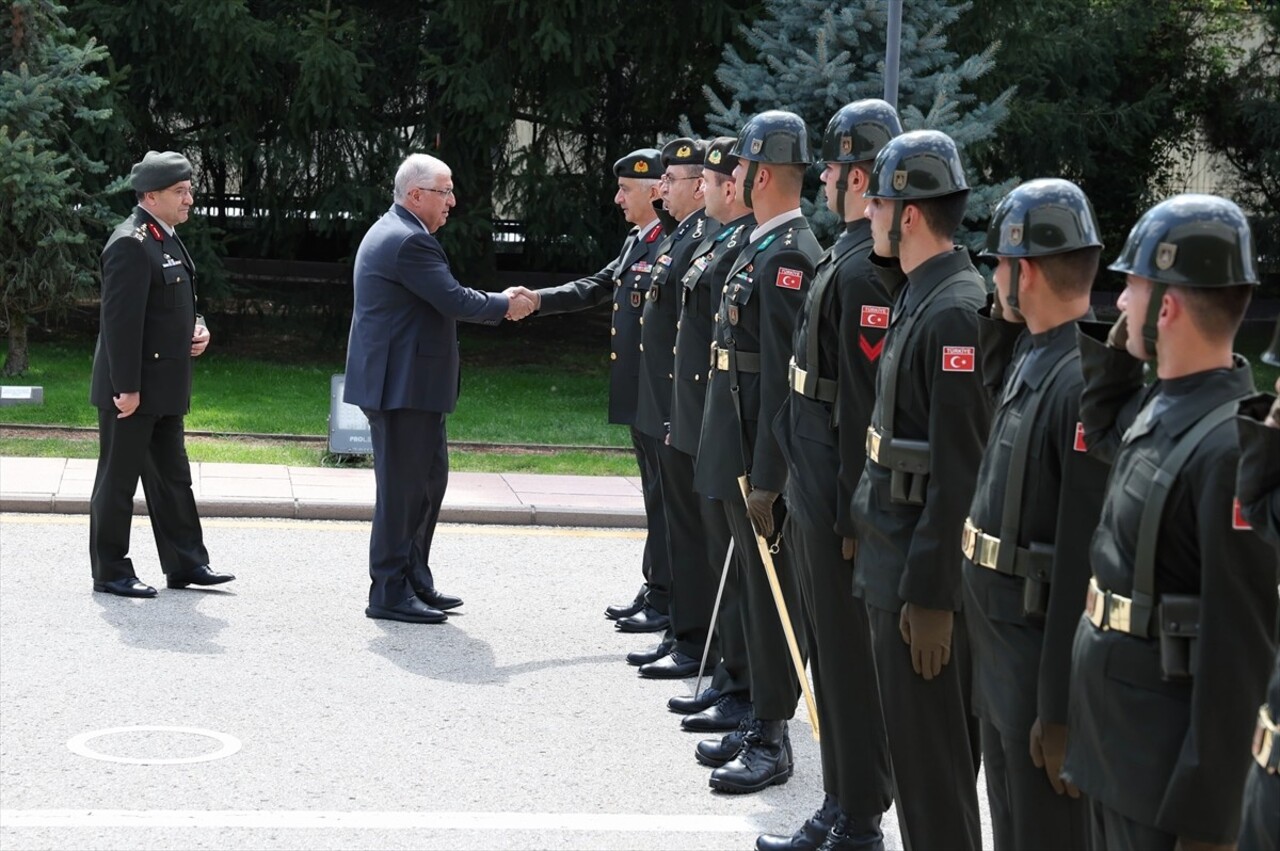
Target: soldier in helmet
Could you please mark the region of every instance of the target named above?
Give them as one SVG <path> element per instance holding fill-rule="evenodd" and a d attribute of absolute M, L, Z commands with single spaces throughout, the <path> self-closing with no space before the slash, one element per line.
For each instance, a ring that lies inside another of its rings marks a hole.
<path fill-rule="evenodd" d="M 796 851 L 807 848 L 865 848 L 881 838 L 880 819 L 892 800 L 891 777 L 865 604 L 852 595 L 853 526 L 849 502 L 865 463 L 865 435 L 875 397 L 874 382 L 894 296 L 869 263 L 872 238 L 863 198 L 877 153 L 902 130 L 896 111 L 884 100 L 870 99 L 846 104 L 830 119 L 822 143 L 826 205 L 844 221 L 844 229 L 818 262 L 814 280 L 796 322 L 789 382 L 791 391 L 773 425 L 788 462 L 786 540 L 801 591 L 820 726 L 824 800 L 814 815 L 791 836 L 762 835 L 757 841 L 759 851 Z"/>
<path fill-rule="evenodd" d="M 713 789 L 733 793 L 753 792 L 789 780 L 793 761 L 786 723 L 795 712 L 799 686 L 752 526 L 773 539 L 783 514 L 780 495 L 786 480 L 786 465 L 770 426 L 788 392 L 787 373 L 795 317 L 812 277 L 820 248 L 799 208 L 804 173 L 810 160 L 807 130 L 801 117 L 785 111 L 766 111 L 747 121 L 732 152 L 739 158 L 733 175 L 744 204 L 751 208 L 757 224 L 727 273 L 713 332 L 712 369 L 695 472 L 695 489 L 722 502 L 735 545 L 747 635 L 750 688 L 755 715 L 723 739 L 702 741 L 697 750 L 699 761 L 715 767 L 709 781 Z M 799 608 L 784 546 L 774 560 L 792 612 Z M 751 488 L 745 506 L 737 478 L 746 473 Z"/>
<path fill-rule="evenodd" d="M 686 458 L 691 475 L 698 452 L 708 384 L 708 354 L 726 275 L 755 225 L 752 213 L 740 200 L 732 174 L 739 160 L 731 152 L 737 141 L 735 137 L 719 137 L 708 144 L 703 171 L 710 230 L 690 255 L 688 267 L 681 278 L 681 306 L 676 335 L 670 438 L 671 447 Z M 698 493 L 697 508 L 702 528 L 707 562 L 715 579 L 724 583 L 716 618 L 714 654 L 707 658 L 714 666 L 709 687 L 694 695 L 671 697 L 667 706 L 682 715 L 681 728 L 691 732 L 733 731 L 750 712 L 750 701 L 746 641 L 742 618 L 742 602 L 737 572 L 728 553 L 731 537 L 722 502 Z"/>
<path fill-rule="evenodd" d="M 1126 274 L 1126 286 L 1117 303 L 1123 314 L 1110 333 L 1097 323 L 1082 323 L 1079 341 L 1085 384 L 1080 410 L 1087 450 L 1112 463 L 1100 521 L 1090 547 L 1091 579 L 1073 647 L 1065 778 L 1089 797 L 1093 847 L 1112 849 L 1229 848 L 1239 833 L 1242 789 L 1250 760 L 1248 743 L 1274 649 L 1276 602 L 1274 553 L 1240 518 L 1235 496 L 1239 441 L 1233 417 L 1241 400 L 1254 392 L 1249 364 L 1232 352 L 1233 339 L 1258 280 L 1248 222 L 1235 203 L 1211 195 L 1179 195 L 1150 208 L 1136 224 L 1112 270 Z M 1143 386 L 1143 366 L 1154 358 L 1158 380 Z"/>
<path fill-rule="evenodd" d="M 614 199 L 632 227 L 617 258 L 594 275 L 558 286 L 531 291 L 519 288 L 543 315 L 583 310 L 612 300 L 613 318 L 611 330 L 609 423 L 629 425 L 641 477 L 648 531 L 643 558 L 644 584 L 632 605 L 608 606 L 606 614 L 621 632 L 665 632 L 668 628 L 671 569 L 658 463 L 658 440 L 636 428 L 637 392 L 640 364 L 640 321 L 663 231 L 652 203 L 659 197 L 660 178 L 664 168 L 660 150 L 643 147 L 621 158 L 613 165 L 619 188 Z M 655 659 L 670 653 L 670 643 L 665 640 Z"/>
<path fill-rule="evenodd" d="M 1280 400 L 1274 395 L 1260 394 L 1241 403 L 1237 421 L 1241 452 L 1238 470 L 1238 496 L 1244 520 L 1275 547 L 1280 547 Z M 1258 710 L 1252 747 L 1253 764 L 1248 769 L 1238 845 L 1241 849 L 1280 848 L 1280 651 L 1278 647 L 1272 674 L 1266 693 L 1266 701 Z M 1280 646 L 1280 626 L 1278 622 L 1275 641 Z M 1276 561 L 1277 579 L 1280 580 L 1280 561 Z M 1280 394 L 1279 378 L 1274 389 Z"/>
<path fill-rule="evenodd" d="M 962 615 L 959 541 L 989 423 L 990 409 L 978 372 L 977 309 L 985 303 L 985 286 L 964 249 L 953 244 L 953 234 L 963 217 L 969 191 L 954 141 L 940 132 L 922 129 L 895 137 L 878 153 L 865 196 L 876 255 L 896 258 L 906 279 L 893 305 L 876 378 L 876 401 L 867 431 L 865 467 L 851 502 L 856 536 L 855 591 L 866 602 L 895 784 L 897 813 L 906 848 L 978 848 L 981 842 L 975 782 L 979 763 L 978 732 L 970 712 L 970 660 Z"/>
<path fill-rule="evenodd" d="M 677 321 L 683 289 L 680 284 L 695 249 L 708 234 L 708 222 L 703 203 L 705 143 L 684 137 L 670 141 L 662 148 L 661 203 L 677 224 L 659 243 L 640 323 L 641 351 L 636 429 L 651 438 L 656 448 L 671 561 L 670 630 L 674 643 L 668 654 L 638 667 L 640 677 L 675 680 L 696 674 L 702 649 L 707 638 L 716 584 L 704 550 L 705 535 L 699 515 L 698 499 L 692 488 L 693 460 L 670 446 L 671 407 Z"/>
<path fill-rule="evenodd" d="M 997 407 L 962 536 L 964 605 L 973 651 L 975 713 L 982 721 L 982 746 L 996 849 L 1073 849 L 1087 846 L 1087 812 L 1077 790 L 1059 778 L 1065 749 L 1071 646 L 1088 582 L 1087 544 L 1098 518 L 1108 467 L 1086 453 L 1079 425 L 1079 400 L 1083 383 L 1076 340 L 1076 320 L 1091 319 L 1090 294 L 1101 251 L 1096 220 L 1085 193 L 1065 179 L 1039 179 L 1019 185 L 1000 202 L 991 218 L 984 255 L 996 259 L 996 292 L 978 318 L 983 377 Z"/>

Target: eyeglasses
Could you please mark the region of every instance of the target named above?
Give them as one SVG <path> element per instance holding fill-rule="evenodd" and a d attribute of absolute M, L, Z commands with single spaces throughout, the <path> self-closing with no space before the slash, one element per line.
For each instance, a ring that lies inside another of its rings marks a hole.
<path fill-rule="evenodd" d="M 445 197 L 450 197 L 454 195 L 454 189 L 451 187 L 447 189 L 437 189 L 429 187 L 419 186 L 417 189 L 426 191 L 441 195 Z"/>
<path fill-rule="evenodd" d="M 683 177 L 677 177 L 665 174 L 660 177 L 660 182 L 664 184 L 670 184 L 674 182 L 683 180 L 702 179 L 702 174 Z"/>

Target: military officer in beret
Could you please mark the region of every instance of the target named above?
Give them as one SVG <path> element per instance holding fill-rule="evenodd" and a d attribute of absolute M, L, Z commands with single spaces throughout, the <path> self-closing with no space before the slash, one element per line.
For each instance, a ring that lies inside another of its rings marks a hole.
<path fill-rule="evenodd" d="M 975 782 L 980 758 L 977 726 L 970 712 L 971 676 L 966 631 L 962 616 L 959 542 L 989 424 L 990 408 L 977 371 L 977 309 L 985 303 L 986 287 L 966 251 L 952 242 L 966 207 L 968 188 L 954 140 L 939 131 L 918 130 L 895 137 L 878 153 L 865 194 L 876 255 L 896 259 L 906 280 L 893 304 L 876 377 L 876 400 L 867 434 L 865 469 L 853 496 L 852 513 L 856 535 L 854 587 L 867 605 L 894 780 L 897 817 L 907 849 L 978 848 L 982 842 Z"/>
<path fill-rule="evenodd" d="M 708 232 L 690 255 L 688 267 L 680 279 L 680 315 L 676 332 L 670 438 L 672 448 L 685 457 L 691 471 L 698 453 L 708 380 L 708 354 L 720 298 L 727 274 L 755 224 L 751 210 L 741 202 L 732 173 L 739 160 L 731 152 L 737 137 L 719 137 L 708 145 L 703 168 Z M 734 562 L 726 558 L 731 537 L 722 502 L 700 493 L 697 503 L 707 567 L 714 582 L 724 581 L 714 630 L 716 641 L 707 660 L 713 671 L 709 686 L 693 696 L 674 696 L 667 702 L 670 710 L 685 715 L 681 722 L 682 729 L 693 732 L 733 731 L 750 712 L 750 696 L 740 587 Z"/>
<path fill-rule="evenodd" d="M 611 329 L 609 423 L 629 426 L 641 477 L 648 531 L 643 560 L 644 586 L 632 605 L 611 607 L 605 611 L 621 632 L 665 632 L 670 624 L 668 612 L 671 582 L 671 564 L 658 465 L 659 439 L 636 428 L 641 351 L 640 322 L 664 231 L 652 203 L 658 199 L 664 167 L 660 150 L 644 147 L 628 154 L 613 164 L 618 187 L 614 200 L 632 227 L 617 258 L 594 275 L 558 286 L 531 291 L 519 289 L 535 301 L 535 309 L 545 315 L 583 310 L 612 300 L 613 318 Z M 672 643 L 665 638 L 659 648 L 642 660 L 653 661 L 671 653 Z"/>
<path fill-rule="evenodd" d="M 684 136 L 670 141 L 662 149 L 661 203 L 676 225 L 659 243 L 640 323 L 640 345 L 641 351 L 636 428 L 655 442 L 671 560 L 670 631 L 674 644 L 668 655 L 639 667 L 639 675 L 646 678 L 677 679 L 695 675 L 708 632 L 715 590 L 714 579 L 706 563 L 705 536 L 699 517 L 698 498 L 692 487 L 692 459 L 670 446 L 670 430 L 675 344 L 682 289 L 680 282 L 687 269 L 690 256 L 708 233 L 708 221 L 704 208 L 703 161 L 707 144 Z"/>
<path fill-rule="evenodd" d="M 788 391 L 787 374 L 795 317 L 810 284 L 821 249 L 799 209 L 804 173 L 810 161 L 807 128 L 798 114 L 768 110 L 747 121 L 732 152 L 739 159 L 734 176 L 744 203 L 752 209 L 756 224 L 727 273 L 713 335 L 712 370 L 695 473 L 695 489 L 722 502 L 734 542 L 743 597 L 754 717 L 724 739 L 701 742 L 696 753 L 702 763 L 715 767 L 708 781 L 713 789 L 733 793 L 753 792 L 788 781 L 794 767 L 787 725 L 795 710 L 800 690 L 782 624 L 757 545 L 755 531 L 774 541 L 785 511 L 779 497 L 786 480 L 786 466 L 771 425 Z M 800 609 L 786 545 L 780 547 L 774 562 L 792 613 Z M 738 480 L 745 473 L 751 489 L 744 503 Z"/>
<path fill-rule="evenodd" d="M 1237 489 L 1243 520 L 1274 547 L 1280 548 L 1280 401 L 1276 395 L 1260 394 L 1241 403 L 1237 419 L 1241 454 L 1238 468 Z M 1277 650 L 1265 702 L 1259 707 L 1251 749 L 1253 761 L 1249 768 L 1245 787 L 1238 847 L 1242 849 L 1280 848 L 1280 621 L 1273 637 Z M 1277 581 L 1280 581 L 1280 559 L 1276 559 Z M 1276 393 L 1280 394 L 1279 378 L 1275 386 Z"/>
<path fill-rule="evenodd" d="M 1087 809 L 1076 789 L 1059 778 L 1065 750 L 1071 646 L 1088 583 L 1088 541 L 1097 524 L 1108 467 L 1086 453 L 1079 416 L 1082 377 L 1076 340 L 1076 320 L 1091 319 L 1090 294 L 1101 250 L 1096 220 L 1085 193 L 1067 180 L 1041 179 L 1022 184 L 1003 198 L 991 218 L 984 256 L 996 258 L 995 293 L 978 315 L 983 378 L 997 407 L 962 538 L 965 611 L 973 647 L 974 711 L 982 721 L 981 741 L 996 849 L 1074 849 L 1088 846 Z"/>
<path fill-rule="evenodd" d="M 90 551 L 94 591 L 130 597 L 155 597 L 156 589 L 138 579 L 129 555 L 134 493 L 140 477 L 160 560 L 168 588 L 215 585 L 231 581 L 235 576 L 211 571 L 192 489 L 192 479 L 184 442 L 184 417 L 190 407 L 192 359 L 205 351 L 211 336 L 196 312 L 195 266 L 175 228 L 187 220 L 192 202 L 191 164 L 181 153 L 150 151 L 132 168 L 130 182 L 138 202 L 132 214 L 114 229 L 101 256 L 102 285 L 99 334 L 94 359 L 89 402 L 99 409 L 100 452 L 91 500 Z"/>
<path fill-rule="evenodd" d="M 818 262 L 814 280 L 796 321 L 788 394 L 773 425 L 789 467 L 785 494 L 788 510 L 784 536 L 800 586 L 810 641 L 810 664 L 820 725 L 824 800 L 814 815 L 791 836 L 763 835 L 756 841 L 759 851 L 796 851 L 803 848 L 867 848 L 881 839 L 880 820 L 892 801 L 890 770 L 865 604 L 852 595 L 853 527 L 849 502 L 865 462 L 865 435 L 875 397 L 875 373 L 889 321 L 893 296 L 869 262 L 873 242 L 863 198 L 876 154 L 902 129 L 895 109 L 884 100 L 870 99 L 846 104 L 830 119 L 821 144 L 826 206 L 842 218 L 844 229 Z"/>
<path fill-rule="evenodd" d="M 1110 269 L 1126 274 L 1126 286 L 1117 303 L 1123 314 L 1110 332 L 1104 323 L 1082 323 L 1078 337 L 1085 383 L 1080 410 L 1087 450 L 1113 465 L 1090 551 L 1091 578 L 1073 646 L 1065 777 L 1089 798 L 1093 847 L 1111 849 L 1232 849 L 1240 831 L 1241 796 L 1251 761 L 1249 744 L 1275 649 L 1276 581 L 1274 551 L 1245 523 L 1236 494 L 1240 443 L 1235 418 L 1240 401 L 1255 394 L 1250 365 L 1231 348 L 1258 278 L 1251 232 L 1244 213 L 1227 198 L 1188 193 L 1167 199 L 1142 215 Z M 1156 382 L 1144 384 L 1144 363 L 1155 361 Z"/>

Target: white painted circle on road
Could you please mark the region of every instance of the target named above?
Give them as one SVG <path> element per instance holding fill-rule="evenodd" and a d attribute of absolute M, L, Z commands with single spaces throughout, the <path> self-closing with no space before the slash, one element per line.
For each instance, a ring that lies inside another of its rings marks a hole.
<path fill-rule="evenodd" d="M 195 728 L 164 726 L 140 725 L 105 729 L 78 734 L 67 741 L 67 747 L 75 754 L 92 759 L 120 763 L 146 765 L 165 765 L 194 763 L 215 760 L 232 755 L 241 749 L 242 743 L 236 737 L 220 732 Z M 136 758 L 102 753 L 89 747 L 88 742 L 103 736 L 137 732 L 168 732 L 208 737 L 222 744 L 218 750 L 205 754 L 188 757 L 162 758 Z"/>

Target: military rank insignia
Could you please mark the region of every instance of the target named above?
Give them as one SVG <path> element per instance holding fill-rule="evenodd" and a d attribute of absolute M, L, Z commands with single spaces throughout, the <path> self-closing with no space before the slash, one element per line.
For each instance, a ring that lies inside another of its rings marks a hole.
<path fill-rule="evenodd" d="M 661 224 L 656 224 L 648 233 L 645 238 L 645 243 L 653 243 L 660 237 L 662 230 Z"/>
<path fill-rule="evenodd" d="M 641 306 L 643 298 L 643 293 L 639 290 L 633 290 L 630 294 L 630 303 L 632 308 L 638 308 Z"/>
<path fill-rule="evenodd" d="M 699 218 L 691 238 L 694 239 L 699 239 L 703 236 L 704 232 L 705 219 Z"/>
<path fill-rule="evenodd" d="M 729 321 L 732 326 L 738 326 L 740 315 L 738 305 L 728 305 L 728 317 Z"/>
<path fill-rule="evenodd" d="M 150 233 L 153 239 L 159 242 L 164 242 L 164 237 L 160 229 L 153 223 L 147 223 L 146 227 Z"/>
<path fill-rule="evenodd" d="M 858 340 L 860 349 L 869 362 L 875 362 L 879 358 L 883 351 L 887 337 L 883 337 L 874 344 L 870 343 L 864 335 L 858 334 Z"/>
<path fill-rule="evenodd" d="M 943 346 L 942 357 L 942 370 L 953 372 L 975 372 L 975 346 Z"/>
<path fill-rule="evenodd" d="M 632 271 L 642 274 L 649 273 L 653 267 L 647 262 L 641 261 L 634 264 L 630 267 Z"/>
<path fill-rule="evenodd" d="M 1073 450 L 1077 452 L 1087 452 L 1087 446 L 1085 442 L 1085 434 L 1084 427 L 1082 422 L 1077 422 L 1074 435 Z"/>
<path fill-rule="evenodd" d="M 660 293 L 660 289 L 657 283 L 653 283 L 649 288 L 647 294 L 647 299 L 651 302 L 656 303 L 659 299 Z"/>
<path fill-rule="evenodd" d="M 778 271 L 775 283 L 777 287 L 792 290 L 800 290 L 803 282 L 803 271 L 782 267 Z"/>

